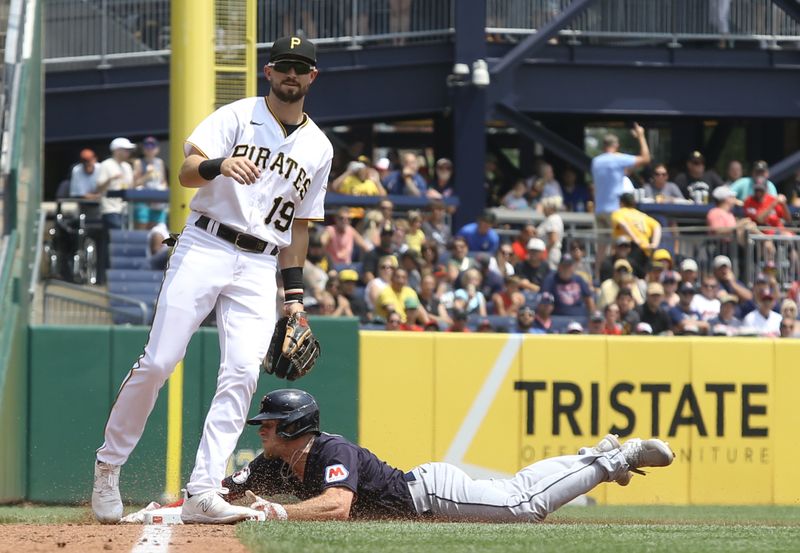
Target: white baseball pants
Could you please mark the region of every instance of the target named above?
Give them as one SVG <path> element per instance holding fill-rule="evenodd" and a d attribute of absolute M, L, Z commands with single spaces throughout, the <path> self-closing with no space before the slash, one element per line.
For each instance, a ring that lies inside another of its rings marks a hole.
<path fill-rule="evenodd" d="M 256 388 L 261 362 L 266 353 L 275 323 L 276 303 L 276 258 L 267 254 L 248 253 L 237 249 L 231 244 L 190 224 L 185 227 L 169 263 L 158 299 L 154 319 L 144 351 L 124 380 L 110 414 L 105 430 L 104 443 L 96 453 L 99 461 L 117 465 L 124 464 L 140 439 L 160 389 L 184 355 L 192 335 L 215 306 L 220 344 L 220 365 L 216 391 L 206 418 L 193 472 L 186 488 L 191 495 L 218 489 L 225 475 L 226 464 L 235 447 L 245 422 L 252 397 Z"/>
<path fill-rule="evenodd" d="M 418 466 L 411 471 L 416 479 L 408 483 L 417 513 L 428 513 L 438 518 L 480 521 L 518 521 L 541 522 L 551 513 L 578 496 L 586 493 L 601 483 L 614 480 L 627 470 L 628 466 L 619 450 L 599 455 L 576 455 L 555 457 L 542 460 L 522 469 L 511 479 L 496 479 L 474 480 L 458 467 L 447 463 L 429 463 Z"/>

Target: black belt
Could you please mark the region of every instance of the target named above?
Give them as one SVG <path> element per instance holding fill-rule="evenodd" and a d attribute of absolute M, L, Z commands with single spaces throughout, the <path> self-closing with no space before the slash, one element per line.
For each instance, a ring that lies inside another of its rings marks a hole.
<path fill-rule="evenodd" d="M 218 222 L 202 214 L 195 223 L 195 226 L 204 230 L 210 232 L 209 227 L 212 222 L 216 222 L 217 226 L 216 231 L 212 233 L 218 237 L 233 244 L 236 247 L 241 250 L 253 253 L 264 253 L 268 247 L 272 246 L 272 248 L 268 253 L 273 256 L 278 254 L 279 248 L 259 238 L 252 235 L 240 232 L 228 226 Z"/>

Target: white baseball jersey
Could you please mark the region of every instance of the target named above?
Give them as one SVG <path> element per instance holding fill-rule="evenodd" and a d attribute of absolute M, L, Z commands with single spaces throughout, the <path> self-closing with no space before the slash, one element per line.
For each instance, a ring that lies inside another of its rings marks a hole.
<path fill-rule="evenodd" d="M 187 155 L 195 148 L 208 158 L 246 156 L 261 170 L 261 177 L 253 185 L 241 185 L 231 178 L 220 175 L 197 191 L 190 205 L 191 209 L 232 227 L 282 247 L 291 243 L 291 224 L 294 219 L 324 220 L 324 200 L 333 152 L 331 143 L 315 123 L 305 114 L 302 125 L 288 136 L 283 125 L 271 111 L 264 97 L 253 97 L 240 100 L 222 107 L 202 121 L 188 138 L 184 147 Z"/>

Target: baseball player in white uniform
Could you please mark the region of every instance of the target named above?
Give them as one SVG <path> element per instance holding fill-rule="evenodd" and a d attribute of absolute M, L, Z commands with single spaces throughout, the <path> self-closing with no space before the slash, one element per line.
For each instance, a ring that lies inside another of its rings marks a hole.
<path fill-rule="evenodd" d="M 269 96 L 246 98 L 222 107 L 201 122 L 186 141 L 180 181 L 183 186 L 198 189 L 190 205 L 192 210 L 168 265 L 157 304 L 151 331 L 143 352 L 123 382 L 106 424 L 104 444 L 98 449 L 92 503 L 94 513 L 100 522 L 117 523 L 123 514 L 118 482 L 121 467 L 137 444 L 160 389 L 184 355 L 191 336 L 214 307 L 219 331 L 221 360 L 216 392 L 206 419 L 182 513 L 184 523 L 228 523 L 253 516 L 253 510 L 231 505 L 221 496 L 226 464 L 240 435 L 275 324 L 276 306 L 276 270 L 280 267 L 285 293 L 284 314 L 302 311 L 302 271 L 308 243 L 308 221 L 324 219 L 324 202 L 333 149 L 327 137 L 303 111 L 304 96 L 317 76 L 315 45 L 299 37 L 283 37 L 274 43 L 264 73 L 270 84 Z"/>

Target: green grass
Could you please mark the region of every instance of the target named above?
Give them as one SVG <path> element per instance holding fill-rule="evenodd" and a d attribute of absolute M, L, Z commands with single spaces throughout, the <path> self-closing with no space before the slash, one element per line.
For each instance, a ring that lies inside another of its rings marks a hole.
<path fill-rule="evenodd" d="M 681 553 L 724 552 L 728 553 L 793 552 L 800 551 L 800 508 L 787 507 L 618 507 L 564 508 L 543 524 L 490 524 L 413 522 L 277 523 L 246 523 L 238 526 L 237 535 L 252 553 L 292 553 L 365 552 L 504 553 L 508 552 L 607 553 L 638 551 L 645 553 Z"/>
<path fill-rule="evenodd" d="M 88 523 L 94 520 L 89 508 L 85 507 L 17 505 L 15 506 L 0 506 L 0 524 L 55 524 L 78 523 Z"/>

